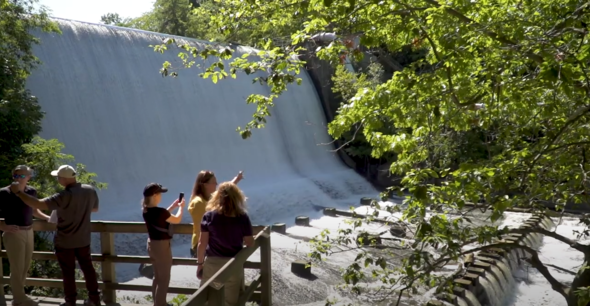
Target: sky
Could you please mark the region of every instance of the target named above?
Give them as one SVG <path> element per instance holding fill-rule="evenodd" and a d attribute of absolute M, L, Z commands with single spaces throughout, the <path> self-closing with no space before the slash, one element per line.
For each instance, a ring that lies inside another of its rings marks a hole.
<path fill-rule="evenodd" d="M 129 17 L 134 18 L 139 16 L 143 13 L 151 10 L 154 0 L 39 0 L 39 4 L 51 9 L 50 16 L 80 21 L 96 23 L 100 23 L 100 17 L 108 13 L 118 13 L 122 18 Z"/>

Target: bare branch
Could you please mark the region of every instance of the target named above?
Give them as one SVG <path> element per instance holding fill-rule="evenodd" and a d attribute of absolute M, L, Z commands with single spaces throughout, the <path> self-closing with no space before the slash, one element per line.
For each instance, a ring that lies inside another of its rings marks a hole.
<path fill-rule="evenodd" d="M 571 239 L 565 237 L 552 231 L 550 231 L 540 227 L 532 227 L 534 228 L 518 229 L 514 229 L 509 232 L 516 233 L 524 233 L 522 234 L 528 233 L 535 232 L 555 239 L 564 243 L 577 250 L 581 252 L 586 253 L 590 251 L 590 246 L 579 243 Z"/>
<path fill-rule="evenodd" d="M 555 269 L 563 272 L 566 273 L 573 275 L 574 275 L 578 274 L 574 272 L 564 268 L 551 264 L 545 264 L 546 266 L 551 267 Z"/>

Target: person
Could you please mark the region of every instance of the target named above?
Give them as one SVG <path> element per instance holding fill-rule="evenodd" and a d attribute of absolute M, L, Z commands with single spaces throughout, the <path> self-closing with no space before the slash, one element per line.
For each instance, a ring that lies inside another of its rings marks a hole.
<path fill-rule="evenodd" d="M 76 171 L 71 165 L 63 165 L 51 172 L 52 176 L 56 177 L 59 184 L 64 187 L 62 191 L 46 198 L 40 200 L 23 192 L 25 185 L 18 182 L 13 183 L 10 188 L 23 202 L 34 209 L 57 211 L 57 229 L 54 239 L 55 253 L 62 272 L 65 301 L 61 306 L 75 306 L 77 297 L 75 270 L 77 260 L 84 276 L 89 298 L 83 303 L 88 306 L 95 306 L 100 305 L 100 294 L 96 272 L 92 263 L 90 247 L 91 237 L 91 213 L 99 211 L 99 199 L 95 188 L 90 185 L 78 183 L 76 177 Z"/>
<path fill-rule="evenodd" d="M 197 258 L 197 278 L 201 278 L 201 284 L 204 284 L 214 275 L 232 258 L 236 256 L 243 248 L 244 243 L 248 248 L 254 246 L 254 240 L 251 222 L 245 207 L 245 197 L 241 190 L 232 182 L 223 182 L 212 196 L 206 207 L 208 211 L 204 215 L 202 219 Z M 244 288 L 244 270 L 240 268 L 240 272 L 232 275 L 224 282 L 226 305 L 231 306 L 237 305 L 240 293 Z"/>
<path fill-rule="evenodd" d="M 188 208 L 190 214 L 193 222 L 193 229 L 192 242 L 190 252 L 191 257 L 196 257 L 196 251 L 200 234 L 200 225 L 202 218 L 205 213 L 205 208 L 212 194 L 217 189 L 217 181 L 214 172 L 205 170 L 204 171 L 200 171 L 196 178 L 193 188 Z M 238 184 L 243 178 L 243 173 L 241 170 L 235 178 L 231 181 L 235 184 Z"/>
<path fill-rule="evenodd" d="M 144 187 L 142 205 L 143 218 L 147 227 L 148 235 L 147 247 L 154 272 L 154 277 L 152 283 L 152 295 L 155 306 L 167 306 L 166 296 L 169 286 L 172 262 L 171 241 L 172 237 L 171 224 L 177 224 L 181 222 L 185 200 L 179 201 L 177 199 L 166 209 L 157 206 L 161 200 L 161 194 L 166 193 L 168 189 L 159 184 L 151 183 Z M 170 213 L 178 206 L 178 212 L 174 215 Z"/>
<path fill-rule="evenodd" d="M 32 216 L 42 220 L 48 221 L 49 217 L 38 209 L 33 209 L 27 205 L 17 196 L 11 190 L 9 185 L 0 189 L 0 211 L 2 211 L 5 221 L 0 228 L 3 232 L 2 236 L 10 265 L 10 284 L 13 297 L 12 306 L 24 306 L 37 304 L 32 299 L 26 296 L 24 288 L 28 271 L 30 267 L 34 248 L 34 233 L 32 228 L 33 222 Z M 12 179 L 23 186 L 23 192 L 33 197 L 37 198 L 37 190 L 27 184 L 32 174 L 32 169 L 25 165 L 18 165 L 12 172 Z"/>

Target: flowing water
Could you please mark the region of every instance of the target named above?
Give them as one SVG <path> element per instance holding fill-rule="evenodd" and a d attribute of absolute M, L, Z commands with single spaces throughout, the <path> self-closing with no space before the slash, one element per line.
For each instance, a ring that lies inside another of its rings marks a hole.
<path fill-rule="evenodd" d="M 481 306 L 481 305 L 476 296 L 470 291 L 466 290 L 465 293 L 465 298 L 470 306 Z"/>

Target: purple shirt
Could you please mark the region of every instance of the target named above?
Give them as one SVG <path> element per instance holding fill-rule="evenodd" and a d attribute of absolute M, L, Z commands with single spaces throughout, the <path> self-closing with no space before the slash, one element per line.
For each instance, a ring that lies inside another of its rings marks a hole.
<path fill-rule="evenodd" d="M 251 222 L 248 215 L 246 214 L 235 217 L 229 217 L 210 210 L 203 217 L 201 223 L 201 232 L 209 232 L 209 240 L 205 255 L 215 257 L 234 257 L 242 250 L 244 237 L 253 235 Z"/>
<path fill-rule="evenodd" d="M 24 227 L 31 226 L 33 223 L 33 209 L 27 205 L 16 195 L 10 191 L 10 186 L 8 186 L 0 189 L 0 210 L 5 220 L 6 225 L 14 225 Z M 33 188 L 27 185 L 24 190 L 25 193 L 34 197 L 37 198 L 37 191 Z"/>

